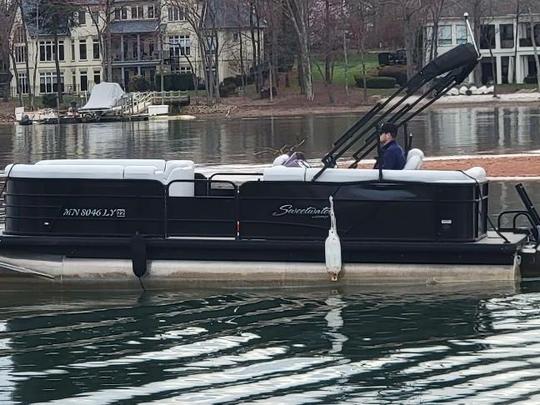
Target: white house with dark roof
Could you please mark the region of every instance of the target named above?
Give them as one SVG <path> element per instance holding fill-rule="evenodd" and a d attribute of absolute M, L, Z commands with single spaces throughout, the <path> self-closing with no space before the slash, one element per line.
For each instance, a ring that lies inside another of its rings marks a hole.
<path fill-rule="evenodd" d="M 27 77 L 26 64 L 26 56 L 24 38 L 25 34 L 21 22 L 21 16 L 19 12 L 13 30 L 13 36 L 15 63 L 10 65 L 13 77 L 11 85 L 12 94 L 17 95 L 17 79 L 22 94 L 27 94 L 30 85 L 35 82 L 35 94 L 56 93 L 57 83 L 54 53 L 55 49 L 53 38 L 31 22 L 36 20 L 27 14 L 25 18 L 28 36 L 30 77 Z M 64 86 L 65 93 L 80 93 L 91 89 L 94 84 L 101 81 L 102 74 L 101 57 L 98 44 L 96 45 L 97 31 L 87 13 L 78 13 L 78 26 L 60 37 L 58 51 L 61 68 L 61 82 Z M 34 11 L 39 14 L 39 9 L 34 7 L 36 3 L 32 0 L 27 0 L 22 3 L 26 14 Z"/>
<path fill-rule="evenodd" d="M 536 67 L 530 26 L 531 18 L 527 12 L 522 14 L 516 20 L 516 6 L 514 1 L 493 0 L 491 9 L 485 9 L 481 18 L 481 25 L 478 31 L 480 36 L 479 45 L 482 57 L 480 68 L 477 73 L 478 78 L 471 75 L 470 81 L 485 84 L 495 81 L 499 84 L 514 83 L 514 76 L 516 83 L 521 84 L 536 77 Z M 465 25 L 463 16 L 465 12 L 472 14 L 470 2 L 465 1 L 447 2 L 443 12 L 442 17 L 439 21 L 436 38 L 436 44 L 432 42 L 434 24 L 430 21 L 426 27 L 424 38 L 424 51 L 427 63 L 435 55 L 440 55 L 458 45 L 470 41 L 470 37 Z M 537 45 L 540 53 L 540 1 L 531 2 L 532 20 Z M 475 20 L 471 17 L 471 23 Z"/>
<path fill-rule="evenodd" d="M 175 72 L 194 72 L 200 78 L 204 77 L 197 37 L 186 19 L 185 11 L 180 8 L 170 6 L 166 0 L 115 0 L 110 28 L 112 45 L 112 79 L 126 89 L 133 76 L 142 76 L 150 82 L 154 82 L 155 77 L 163 68 L 164 74 Z M 58 53 L 60 58 L 61 79 L 66 94 L 84 94 L 103 79 L 103 62 L 98 33 L 87 7 L 97 13 L 96 0 L 79 0 L 83 7 L 76 17 L 79 24 L 60 38 Z M 55 93 L 57 84 L 54 56 L 54 47 L 52 38 L 33 24 L 29 15 L 24 16 L 28 32 L 30 77 L 27 77 L 24 37 L 21 21 L 22 16 L 18 15 L 13 31 L 15 54 L 15 64 L 11 66 L 12 79 L 11 91 L 14 96 L 20 90 L 25 95 L 32 84 L 36 95 Z M 252 59 L 249 12 L 230 5 L 240 4 L 232 0 L 213 2 L 216 8 L 212 22 L 204 21 L 208 28 L 217 31 L 218 41 L 218 73 L 220 81 L 228 77 L 240 74 L 240 41 L 242 41 L 242 58 L 245 63 L 245 71 L 249 71 Z M 38 13 L 37 0 L 25 0 L 24 7 L 26 13 L 34 12 Z M 262 28 L 254 28 L 260 43 L 264 43 Z"/>

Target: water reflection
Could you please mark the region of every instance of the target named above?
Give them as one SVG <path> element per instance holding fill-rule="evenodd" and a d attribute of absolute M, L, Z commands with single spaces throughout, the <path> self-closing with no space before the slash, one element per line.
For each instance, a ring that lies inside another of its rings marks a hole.
<path fill-rule="evenodd" d="M 28 295 L 5 291 L 0 293 L 0 302 L 5 330 L 0 332 L 0 338 L 7 343 L 0 348 L 0 398 L 25 403 L 58 401 L 62 403 L 169 402 L 174 399 L 179 402 L 216 403 L 244 401 L 302 403 L 318 400 L 326 402 L 404 402 L 421 396 L 430 403 L 450 396 L 457 400 L 476 396 L 495 398 L 488 391 L 501 389 L 491 377 L 494 370 L 506 373 L 531 374 L 538 371 L 537 341 L 540 336 L 540 286 L 530 287 L 527 294 L 520 294 L 513 284 L 462 287 L 421 287 L 412 291 L 401 288 L 344 288 L 336 291 L 322 290 L 212 291 L 148 292 L 141 296 L 138 292 L 118 291 L 110 292 L 58 291 Z M 506 382 L 509 387 L 515 382 L 513 376 Z"/>
<path fill-rule="evenodd" d="M 233 164 L 268 163 L 273 155 L 260 152 L 270 149 L 278 149 L 283 146 L 296 144 L 299 140 L 306 139 L 303 148 L 309 158 L 317 159 L 330 149 L 333 142 L 358 118 L 357 114 L 342 115 L 286 117 L 282 118 L 220 119 L 207 119 L 192 121 L 152 121 L 146 122 L 70 125 L 0 126 L 0 166 L 13 162 L 31 162 L 48 158 L 98 157 L 103 158 L 142 158 L 191 159 L 204 164 Z M 414 145 L 425 150 L 428 156 L 459 154 L 513 152 L 540 149 L 540 109 L 527 107 L 496 107 L 492 108 L 468 108 L 436 109 L 422 115 L 411 122 L 409 129 L 414 135 Z"/>

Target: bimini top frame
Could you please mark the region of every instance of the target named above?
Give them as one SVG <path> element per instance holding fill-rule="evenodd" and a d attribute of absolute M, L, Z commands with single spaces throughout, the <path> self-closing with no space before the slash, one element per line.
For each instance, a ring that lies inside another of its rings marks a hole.
<path fill-rule="evenodd" d="M 384 121 L 394 123 L 399 127 L 404 125 L 435 102 L 453 87 L 463 82 L 478 64 L 480 57 L 476 45 L 468 43 L 460 45 L 435 59 L 428 64 L 407 83 L 399 89 L 383 103 L 378 103 L 341 136 L 333 145 L 332 149 L 322 158 L 323 168 L 314 176 L 313 181 L 317 180 L 326 169 L 335 167 L 338 159 L 363 139 L 365 140 L 353 155 L 354 160 L 350 167 L 356 167 L 359 161 L 364 158 L 378 146 L 379 124 Z M 426 85 L 426 90 L 414 102 L 407 102 L 411 96 Z M 420 106 L 420 103 L 428 97 L 432 97 L 428 102 Z"/>

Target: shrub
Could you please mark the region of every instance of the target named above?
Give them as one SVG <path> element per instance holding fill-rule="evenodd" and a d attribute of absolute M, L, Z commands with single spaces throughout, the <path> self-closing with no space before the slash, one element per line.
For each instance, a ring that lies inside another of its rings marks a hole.
<path fill-rule="evenodd" d="M 164 82 L 164 91 L 179 91 L 194 90 L 193 77 L 193 73 L 176 73 L 174 74 L 168 74 L 163 76 Z M 161 77 L 158 73 L 155 77 L 156 89 L 161 90 Z"/>
<path fill-rule="evenodd" d="M 537 79 L 536 75 L 529 75 L 524 79 L 524 83 L 527 84 L 537 84 Z"/>
<path fill-rule="evenodd" d="M 378 77 L 366 77 L 366 88 L 381 89 L 394 88 L 396 85 L 396 79 L 392 77 L 387 77 L 382 76 Z M 363 77 L 355 76 L 355 80 L 358 87 L 362 88 L 364 85 L 363 81 Z"/>
<path fill-rule="evenodd" d="M 150 90 L 150 83 L 142 76 L 133 76 L 130 80 L 128 84 L 128 91 L 133 92 L 144 92 Z"/>
<path fill-rule="evenodd" d="M 270 98 L 270 88 L 268 87 L 264 87 L 260 92 L 261 98 L 263 99 Z M 272 95 L 273 97 L 277 97 L 277 90 L 275 86 L 272 86 Z"/>
<path fill-rule="evenodd" d="M 57 106 L 57 94 L 55 93 L 53 94 L 44 94 L 42 97 L 42 103 L 45 108 L 56 108 Z"/>
<path fill-rule="evenodd" d="M 378 77 L 391 77 L 395 78 L 398 84 L 402 86 L 407 83 L 407 70 L 406 66 L 398 65 L 394 65 L 392 66 L 383 66 L 379 68 L 377 73 Z"/>
<path fill-rule="evenodd" d="M 232 95 L 236 94 L 237 85 L 236 85 L 234 81 L 230 81 L 226 82 L 225 81 L 220 85 L 219 89 L 221 98 L 222 97 L 228 97 Z"/>
<path fill-rule="evenodd" d="M 242 78 L 241 76 L 237 76 L 235 77 L 228 77 L 224 79 L 222 84 L 225 85 L 230 85 L 231 83 L 235 84 L 236 87 L 238 87 L 242 86 Z"/>

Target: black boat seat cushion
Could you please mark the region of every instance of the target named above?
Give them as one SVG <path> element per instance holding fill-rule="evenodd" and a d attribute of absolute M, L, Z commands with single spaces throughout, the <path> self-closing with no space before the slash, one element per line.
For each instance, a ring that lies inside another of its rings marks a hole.
<path fill-rule="evenodd" d="M 475 167 L 468 170 L 463 173 L 459 171 L 415 170 L 383 170 L 383 176 L 385 180 L 390 181 L 418 182 L 441 183 L 473 183 L 477 181 L 480 183 L 487 182 L 485 169 L 479 167 Z M 377 181 L 379 177 L 379 171 L 371 169 L 328 169 L 319 177 L 318 182 L 347 182 L 370 181 Z M 264 169 L 263 181 L 311 181 L 320 168 L 289 168 L 281 166 L 277 166 Z"/>

